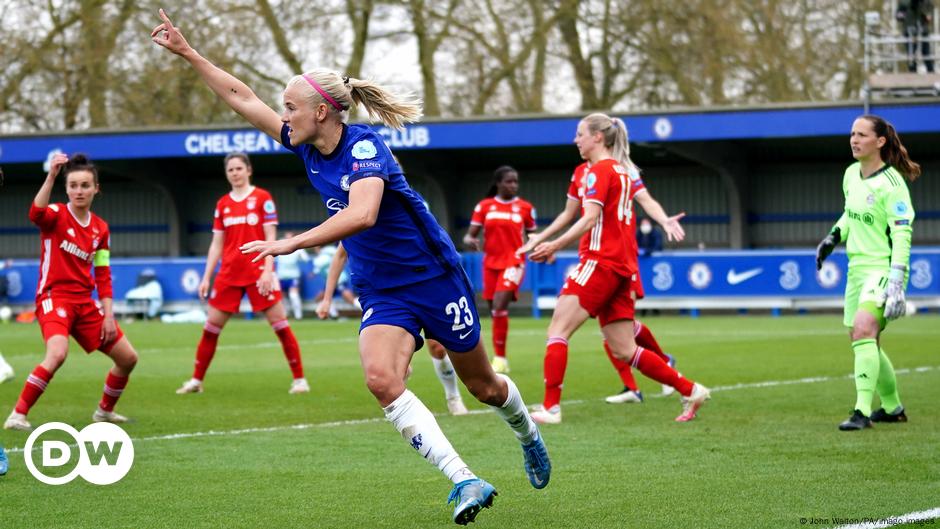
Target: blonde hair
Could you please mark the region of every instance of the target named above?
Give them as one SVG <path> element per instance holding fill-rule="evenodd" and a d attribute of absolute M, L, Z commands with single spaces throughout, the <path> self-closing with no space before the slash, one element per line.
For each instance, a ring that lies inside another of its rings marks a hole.
<path fill-rule="evenodd" d="M 593 113 L 582 119 L 586 124 L 591 135 L 599 132 L 603 135 L 605 147 L 609 150 L 614 159 L 624 166 L 638 170 L 640 169 L 634 164 L 630 158 L 630 151 L 628 133 L 626 125 L 621 119 L 614 117 L 614 118 L 602 113 Z"/>
<path fill-rule="evenodd" d="M 355 105 L 363 105 L 372 120 L 377 119 L 387 126 L 398 129 L 403 128 L 404 124 L 418 121 L 422 115 L 422 100 L 410 92 L 399 96 L 371 81 L 339 76 L 336 72 L 324 69 L 316 69 L 304 74 L 294 76 L 288 83 L 287 87 L 297 87 L 312 106 L 326 104 L 329 110 L 339 115 L 341 120 L 345 122 L 348 117 L 348 110 Z"/>

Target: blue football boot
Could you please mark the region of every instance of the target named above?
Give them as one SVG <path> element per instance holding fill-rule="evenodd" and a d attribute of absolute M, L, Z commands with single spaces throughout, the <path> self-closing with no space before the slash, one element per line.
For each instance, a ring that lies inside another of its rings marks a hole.
<path fill-rule="evenodd" d="M 541 489 L 547 486 L 549 482 L 551 473 L 551 463 L 544 443 L 539 433 L 534 441 L 523 445 L 522 448 L 525 460 L 524 467 L 528 478 L 532 486 L 537 489 Z"/>
<path fill-rule="evenodd" d="M 478 513 L 484 508 L 490 508 L 497 493 L 492 485 L 481 479 L 477 478 L 462 481 L 455 484 L 448 498 L 448 504 L 455 502 L 453 519 L 456 524 L 465 525 L 474 521 Z"/>
<path fill-rule="evenodd" d="M 0 477 L 6 474 L 8 470 L 8 460 L 4 448 L 0 445 Z"/>

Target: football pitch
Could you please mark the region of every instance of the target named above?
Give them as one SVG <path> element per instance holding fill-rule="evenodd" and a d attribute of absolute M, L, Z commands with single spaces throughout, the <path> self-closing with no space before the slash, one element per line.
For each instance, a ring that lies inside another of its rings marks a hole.
<path fill-rule="evenodd" d="M 572 339 L 563 402 L 564 423 L 541 427 L 554 465 L 550 486 L 540 492 L 531 488 L 524 474 L 520 446 L 503 422 L 463 391 L 471 415 L 451 418 L 426 350 L 416 352 L 409 386 L 437 416 L 443 430 L 472 470 L 498 488 L 494 506 L 478 515 L 476 526 L 497 528 L 600 527 L 662 528 L 832 526 L 940 509 L 940 315 L 919 315 L 892 323 L 882 340 L 898 371 L 898 385 L 911 422 L 879 425 L 861 432 L 838 432 L 836 425 L 848 417 L 854 404 L 853 356 L 839 315 L 762 316 L 652 317 L 644 319 L 684 374 L 713 388 L 712 398 L 692 423 L 674 423 L 680 409 L 677 397 L 659 398 L 660 386 L 637 374 L 646 403 L 611 405 L 603 400 L 622 386 L 603 352 L 596 322 L 589 322 Z M 135 322 L 121 325 L 140 353 L 140 361 L 116 410 L 135 419 L 124 428 L 134 440 L 135 462 L 127 477 L 113 486 L 96 486 L 79 479 L 62 486 L 45 485 L 28 474 L 21 451 L 28 434 L 0 430 L 0 440 L 10 453 L 10 473 L 0 479 L 0 528 L 188 527 L 453 527 L 451 506 L 444 505 L 451 486 L 438 470 L 422 460 L 386 421 L 364 384 L 356 346 L 357 322 L 293 322 L 312 393 L 288 396 L 290 374 L 274 334 L 264 321 L 232 321 L 224 330 L 202 394 L 178 396 L 173 392 L 190 374 L 201 325 Z M 110 361 L 101 354 L 85 355 L 73 342 L 69 357 L 29 416 L 34 426 L 57 420 L 81 429 L 90 422 Z M 542 365 L 547 319 L 512 318 L 508 343 L 511 374 L 529 405 L 542 398 Z M 31 368 L 43 357 L 39 331 L 36 325 L 2 325 L 0 347 L 18 375 L 13 382 L 0 385 L 0 413 L 9 413 Z M 482 322 L 487 342 L 490 321 Z"/>

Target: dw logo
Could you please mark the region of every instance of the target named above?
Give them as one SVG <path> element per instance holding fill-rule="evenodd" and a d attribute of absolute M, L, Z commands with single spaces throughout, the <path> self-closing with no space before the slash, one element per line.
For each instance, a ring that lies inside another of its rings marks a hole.
<path fill-rule="evenodd" d="M 109 485 L 121 480 L 130 470 L 134 457 L 133 443 L 127 433 L 117 425 L 109 423 L 95 423 L 87 426 L 79 432 L 67 423 L 51 422 L 42 425 L 31 433 L 24 447 L 24 457 L 27 468 L 37 480 L 50 485 L 60 485 L 72 482 L 78 475 L 93 485 Z M 65 432 L 74 439 L 74 443 L 48 438 L 40 442 L 41 468 L 34 462 L 33 446 L 43 434 L 54 431 Z M 77 448 L 78 454 L 77 462 L 72 456 L 72 448 Z M 70 464 L 75 466 L 70 471 L 62 473 Z"/>

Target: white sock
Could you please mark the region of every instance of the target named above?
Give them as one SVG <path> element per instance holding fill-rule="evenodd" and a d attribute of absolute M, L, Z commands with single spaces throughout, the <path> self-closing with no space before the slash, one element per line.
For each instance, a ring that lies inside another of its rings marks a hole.
<path fill-rule="evenodd" d="M 502 378 L 506 381 L 508 388 L 508 396 L 506 402 L 501 406 L 491 406 L 496 412 L 511 428 L 521 443 L 526 444 L 530 443 L 538 437 L 538 430 L 537 426 L 530 416 L 522 399 L 521 395 L 513 382 L 508 376 L 501 374 L 496 375 Z"/>
<path fill-rule="evenodd" d="M 457 378 L 452 364 L 448 356 L 445 355 L 443 359 L 438 359 L 432 356 L 432 361 L 437 375 L 444 389 L 446 398 L 449 399 L 461 396 L 460 395 L 457 383 Z"/>
<path fill-rule="evenodd" d="M 289 298 L 291 307 L 294 314 L 295 319 L 302 319 L 302 306 L 300 296 L 298 292 L 289 292 L 288 296 Z"/>
<path fill-rule="evenodd" d="M 437 467 L 455 484 L 468 479 L 476 478 L 453 448 L 441 430 L 433 415 L 426 407 L 411 391 L 406 389 L 393 403 L 383 409 L 386 417 L 396 428 L 405 440 L 429 462 Z"/>

